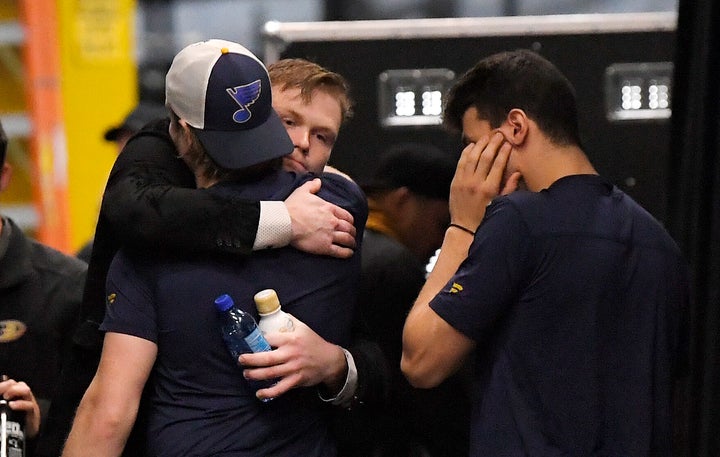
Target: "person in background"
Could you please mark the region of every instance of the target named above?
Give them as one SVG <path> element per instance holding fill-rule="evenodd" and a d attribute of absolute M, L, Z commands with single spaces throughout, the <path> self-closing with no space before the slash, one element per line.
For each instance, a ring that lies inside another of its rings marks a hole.
<path fill-rule="evenodd" d="M 146 125 L 153 121 L 167 117 L 167 110 L 163 104 L 150 101 L 141 100 L 132 111 L 130 111 L 120 124 L 109 128 L 104 132 L 103 138 L 107 141 L 116 144 L 117 153 L 120 154 L 128 140 Z"/>
<path fill-rule="evenodd" d="M 150 122 L 167 117 L 167 111 L 163 104 L 147 101 L 141 101 L 124 119 L 121 124 L 108 128 L 104 134 L 104 139 L 115 144 L 117 154 L 120 154 L 128 140 Z M 77 252 L 76 256 L 87 263 L 90 259 L 93 244 L 91 239 Z"/>
<path fill-rule="evenodd" d="M 469 399 L 465 373 L 455 375 L 433 390 L 417 389 L 410 386 L 400 370 L 403 325 L 406 317 L 426 278 L 428 262 L 440 245 L 449 222 L 448 197 L 456 163 L 456 156 L 428 144 L 406 143 L 394 146 L 382 154 L 375 170 L 361 185 L 368 198 L 369 215 L 362 247 L 362 266 L 361 283 L 358 299 L 358 322 L 364 335 L 379 344 L 392 370 L 392 385 L 388 401 L 383 404 L 350 412 L 348 420 L 339 422 L 340 427 L 348 423 L 357 427 L 352 433 L 339 434 L 343 445 L 339 455 L 362 457 L 401 457 L 405 456 L 452 457 L 468 454 Z"/>
<path fill-rule="evenodd" d="M 574 91 L 569 81 L 550 61 L 527 49 L 495 54 L 479 61 L 451 89 L 444 115 L 445 122 L 462 132 L 467 145 L 460 158 L 450 194 L 451 222 L 434 268 L 408 316 L 403 333 L 402 370 L 415 387 L 434 387 L 467 362 L 474 349 L 475 369 L 470 456 L 550 456 L 669 456 L 672 452 L 671 399 L 680 348 L 680 316 L 688 301 L 688 268 L 677 245 L 658 222 L 626 194 L 598 174 L 581 147 Z M 527 190 L 515 191 L 521 178 Z"/>
<path fill-rule="evenodd" d="M 69 348 L 71 332 L 80 306 L 87 265 L 80 260 L 62 253 L 27 237 L 20 227 L 8 217 L 0 214 L 0 375 L 0 395 L 8 401 L 11 409 L 24 411 L 26 415 L 25 431 L 27 440 L 26 449 L 28 456 L 35 456 L 35 439 L 45 424 L 45 420 L 60 372 L 64 352 Z M 0 193 L 6 189 L 11 179 L 12 168 L 6 161 L 8 139 L 0 123 Z"/>
<path fill-rule="evenodd" d="M 259 289 L 276 288 L 285 310 L 296 317 L 293 335 L 303 333 L 306 323 L 331 344 L 348 344 L 360 266 L 359 253 L 348 259 L 311 255 L 290 247 L 259 252 L 244 259 L 221 257 L 187 260 L 184 255 L 147 256 L 147 252 L 123 248 L 114 259 L 108 274 L 108 306 L 102 329 L 107 331 L 99 368 L 82 401 L 63 455 L 118 455 L 137 412 L 143 387 L 151 375 L 148 403 L 148 446 L 150 455 L 272 455 L 335 456 L 335 446 L 322 415 L 328 406 L 319 398 L 316 389 L 298 388 L 266 404 L 257 399 L 220 335 L 214 298 L 228 292 L 245 311 L 256 314 L 252 298 Z M 314 175 L 281 171 L 282 159 L 294 148 L 273 108 L 269 78 L 262 63 L 241 45 L 219 39 L 191 44 L 177 54 L 167 74 L 167 106 L 171 112 L 170 133 L 179 155 L 195 175 L 198 186 L 216 193 L 233 193 L 252 198 L 281 199 Z M 348 209 L 352 215 L 360 235 L 368 213 L 364 196 L 358 186 L 338 174 L 324 174 L 320 195 Z M 322 380 L 330 392 L 339 391 L 345 381 L 345 368 Z"/>

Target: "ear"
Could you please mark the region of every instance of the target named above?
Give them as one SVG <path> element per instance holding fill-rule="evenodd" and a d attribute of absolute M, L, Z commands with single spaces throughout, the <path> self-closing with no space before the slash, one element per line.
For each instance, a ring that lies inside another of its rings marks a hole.
<path fill-rule="evenodd" d="M 510 136 L 505 135 L 514 146 L 519 146 L 523 144 L 527 137 L 529 126 L 529 120 L 525 112 L 520 109 L 514 108 L 507 114 L 506 120 L 511 132 Z"/>
<path fill-rule="evenodd" d="M 397 210 L 402 210 L 410 198 L 411 194 L 408 188 L 403 186 L 395 189 L 388 193 L 388 200 L 389 204 L 394 206 Z"/>
<path fill-rule="evenodd" d="M 0 192 L 4 191 L 9 185 L 10 180 L 12 172 L 12 166 L 5 162 L 0 170 Z"/>

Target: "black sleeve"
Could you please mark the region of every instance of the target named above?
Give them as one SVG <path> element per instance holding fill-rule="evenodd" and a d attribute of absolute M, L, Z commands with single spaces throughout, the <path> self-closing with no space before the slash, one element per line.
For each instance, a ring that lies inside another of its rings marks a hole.
<path fill-rule="evenodd" d="M 195 189 L 194 177 L 182 160 L 176 157 L 176 150 L 168 134 L 160 127 L 150 132 L 143 132 L 130 140 L 118 158 L 110 174 L 103 198 L 101 214 L 116 231 L 120 244 L 124 245 L 199 252 L 225 252 L 249 254 L 252 250 L 259 219 L 259 202 L 215 195 L 204 189 Z"/>
<path fill-rule="evenodd" d="M 358 403 L 372 406 L 386 403 L 389 397 L 392 376 L 389 364 L 387 358 L 378 344 L 360 335 L 356 335 L 355 342 L 347 349 L 352 355 L 356 365 L 358 376 L 358 383 L 355 398 L 356 406 Z"/>

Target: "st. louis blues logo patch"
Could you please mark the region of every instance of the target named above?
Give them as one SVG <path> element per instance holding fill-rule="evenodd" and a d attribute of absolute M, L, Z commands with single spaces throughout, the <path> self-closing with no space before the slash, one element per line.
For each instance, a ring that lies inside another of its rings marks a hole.
<path fill-rule="evenodd" d="M 249 106 L 253 104 L 259 98 L 261 90 L 261 80 L 257 80 L 249 84 L 226 89 L 227 92 L 240 107 L 241 108 L 233 113 L 233 120 L 238 123 L 246 123 L 252 116 Z"/>

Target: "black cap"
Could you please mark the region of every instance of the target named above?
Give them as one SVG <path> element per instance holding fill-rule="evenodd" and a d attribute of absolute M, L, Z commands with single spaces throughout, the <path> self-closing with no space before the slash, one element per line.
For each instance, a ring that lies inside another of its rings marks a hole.
<path fill-rule="evenodd" d="M 143 101 L 139 103 L 127 116 L 120 125 L 108 129 L 104 135 L 104 139 L 108 141 L 116 141 L 122 132 L 126 132 L 130 134 L 136 133 L 144 126 L 150 122 L 159 119 L 167 117 L 168 113 L 164 105 L 157 103 Z"/>
<path fill-rule="evenodd" d="M 370 178 L 360 183 L 363 190 L 369 194 L 379 191 L 406 187 L 415 194 L 430 198 L 445 199 L 449 198 L 450 185 L 456 169 L 457 157 L 429 144 L 412 143 L 398 144 L 392 147 L 380 157 L 376 170 Z"/>

